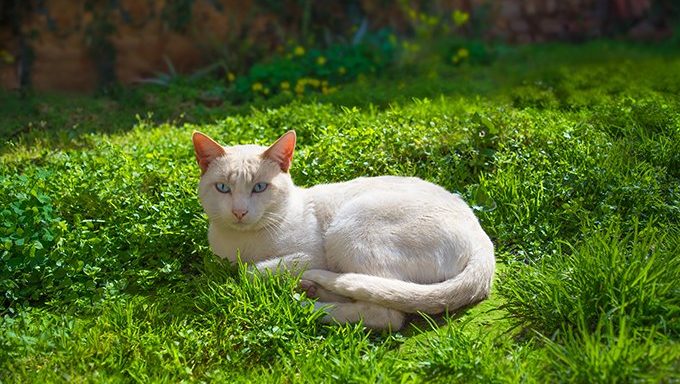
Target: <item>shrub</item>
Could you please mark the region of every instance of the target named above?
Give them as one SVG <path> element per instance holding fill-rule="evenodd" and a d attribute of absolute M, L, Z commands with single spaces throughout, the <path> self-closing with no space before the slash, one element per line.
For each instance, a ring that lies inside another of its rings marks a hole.
<path fill-rule="evenodd" d="M 325 94 L 335 91 L 337 85 L 351 81 L 362 75 L 374 74 L 383 69 L 391 62 L 396 48 L 387 31 L 382 31 L 367 38 L 365 42 L 359 44 L 347 45 L 336 44 L 324 49 L 307 49 L 299 45 L 291 47 L 288 54 L 272 58 L 271 60 L 256 64 L 249 69 L 246 74 L 235 78 L 233 89 L 237 101 L 248 100 L 256 96 L 265 97 L 276 94 L 281 94 L 301 96 L 309 92 L 318 92 Z"/>

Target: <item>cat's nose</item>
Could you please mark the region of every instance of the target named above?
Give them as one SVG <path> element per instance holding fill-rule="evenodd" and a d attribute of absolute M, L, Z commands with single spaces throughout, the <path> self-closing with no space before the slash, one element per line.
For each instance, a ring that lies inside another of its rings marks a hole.
<path fill-rule="evenodd" d="M 239 221 L 242 220 L 244 216 L 248 213 L 248 210 L 242 209 L 233 209 L 232 212 L 233 214 Z"/>

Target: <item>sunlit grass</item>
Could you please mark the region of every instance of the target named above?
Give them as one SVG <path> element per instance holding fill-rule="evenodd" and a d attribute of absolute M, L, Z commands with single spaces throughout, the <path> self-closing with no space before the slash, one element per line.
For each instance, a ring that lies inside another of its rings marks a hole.
<path fill-rule="evenodd" d="M 413 68 L 413 79 L 376 78 L 346 86 L 330 96 L 291 102 L 274 99 L 255 108 L 229 107 L 210 112 L 194 106 L 192 119 L 158 122 L 174 115 L 173 94 L 159 118 L 127 116 L 129 99 L 109 113 L 101 107 L 106 99 L 86 99 L 78 116 L 66 101 L 40 97 L 3 105 L 4 129 L 27 120 L 25 112 L 45 103 L 59 106 L 38 113 L 52 131 L 32 130 L 4 144 L 0 161 L 0 382 L 102 381 L 177 382 L 183 381 L 260 382 L 671 382 L 679 380 L 680 232 L 680 57 L 640 47 L 626 51 L 600 43 L 581 48 L 553 46 L 513 50 L 489 67 L 465 67 L 433 75 Z M 226 144 L 270 142 L 286 130 L 295 129 L 300 137 L 291 176 L 301 186 L 381 174 L 417 175 L 461 194 L 473 207 L 496 245 L 499 266 L 491 299 L 463 312 L 430 319 L 413 318 L 413 324 L 396 333 L 368 332 L 359 325 L 322 325 L 308 300 L 296 292 L 296 276 L 252 276 L 243 268 L 226 266 L 213 259 L 207 246 L 206 223 L 196 196 L 197 172 L 189 136 L 197 128 Z M 83 126 L 74 129 L 68 124 L 81 118 Z"/>

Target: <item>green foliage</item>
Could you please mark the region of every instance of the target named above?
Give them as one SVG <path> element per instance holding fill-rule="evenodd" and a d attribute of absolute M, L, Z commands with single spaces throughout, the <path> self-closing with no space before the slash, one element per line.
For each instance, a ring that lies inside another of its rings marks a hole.
<path fill-rule="evenodd" d="M 566 333 L 560 343 L 545 338 L 547 354 L 544 358 L 547 366 L 547 377 L 552 381 L 576 383 L 591 382 L 671 382 L 679 380 L 680 353 L 675 342 L 660 337 L 654 330 L 650 331 L 637 329 L 628 325 L 625 316 L 617 328 L 603 318 L 594 331 L 581 324 L 576 330 Z"/>
<path fill-rule="evenodd" d="M 65 380 L 76 380 L 88 377 L 137 381 L 190 379 L 197 376 L 209 378 L 217 372 L 233 377 L 254 367 L 276 361 L 292 345 L 301 352 L 320 339 L 311 335 L 321 332 L 318 320 L 320 315 L 304 297 L 294 292 L 297 280 L 289 278 L 253 275 L 242 266 L 233 278 L 222 272 L 205 275 L 161 292 L 156 297 L 132 296 L 125 300 L 113 299 L 104 304 L 94 304 L 81 319 L 66 315 L 53 316 L 40 310 L 25 311 L 15 317 L 6 316 L 0 321 L 2 332 L 2 373 L 0 378 L 6 379 L 8 374 L 25 375 L 46 379 L 56 370 Z M 35 371 L 26 367 L 37 361 L 44 361 L 43 368 Z M 49 360 L 48 355 L 55 350 L 60 352 Z"/>
<path fill-rule="evenodd" d="M 6 310 L 8 303 L 21 299 L 37 299 L 55 289 L 62 289 L 69 285 L 66 276 L 74 266 L 64 264 L 65 260 L 49 257 L 50 250 L 56 249 L 68 229 L 66 222 L 61 219 L 55 211 L 51 197 L 40 188 L 49 178 L 51 171 L 42 171 L 30 178 L 23 174 L 12 183 L 7 176 L 0 177 L 0 184 L 4 193 L 3 209 L 0 213 L 0 220 L 2 224 L 2 251 L 1 256 L 4 266 L 0 274 L 0 289 L 4 294 L 1 310 Z M 45 279 L 46 274 L 54 277 L 51 279 Z M 67 282 L 62 286 L 60 282 Z"/>
<path fill-rule="evenodd" d="M 525 346 L 519 345 L 515 348 L 502 344 L 509 340 L 498 337 L 483 337 L 483 330 L 473 328 L 470 323 L 450 322 L 450 326 L 436 329 L 434 324 L 433 330 L 426 339 L 417 340 L 413 349 L 416 356 L 401 362 L 414 372 L 413 377 L 429 382 L 444 383 L 469 383 L 516 382 L 526 380 L 528 376 L 522 370 L 528 365 L 527 358 L 527 350 Z"/>
<path fill-rule="evenodd" d="M 333 45 L 324 49 L 314 49 L 306 50 L 302 45 L 291 46 L 288 53 L 265 62 L 252 66 L 245 75 L 235 78 L 233 89 L 234 96 L 236 101 L 248 100 L 254 97 L 265 97 L 275 94 L 293 95 L 300 96 L 308 92 L 320 92 L 324 94 L 335 91 L 337 85 L 351 81 L 362 75 L 375 74 L 391 63 L 396 46 L 389 40 L 386 30 L 368 37 L 362 44 L 346 45 Z"/>
<path fill-rule="evenodd" d="M 646 228 L 625 233 L 617 226 L 598 231 L 585 239 L 577 249 L 561 250 L 552 255 L 544 257 L 538 265 L 525 266 L 516 265 L 504 277 L 500 292 L 507 300 L 505 306 L 518 325 L 531 328 L 547 335 L 572 334 L 587 330 L 593 331 L 604 323 L 616 332 L 625 326 L 637 328 L 655 328 L 672 337 L 680 337 L 680 303 L 676 283 L 680 278 L 680 259 L 676 256 L 680 248 L 680 237 L 675 231 L 660 236 L 658 227 L 651 222 Z"/>
<path fill-rule="evenodd" d="M 177 77 L 165 89 L 153 84 L 95 99 L 29 95 L 25 98 L 2 94 L 2 137 L 11 139 L 0 151 L 0 288 L 3 316 L 0 322 L 0 382 L 102 381 L 345 382 L 670 382 L 677 380 L 679 312 L 680 123 L 680 58 L 664 49 L 596 43 L 577 47 L 549 46 L 498 50 L 497 61 L 483 66 L 445 64 L 434 74 L 426 67 L 408 67 L 380 78 L 358 78 L 330 95 L 306 96 L 291 102 L 276 96 L 239 107 L 230 104 L 208 109 L 198 100 L 210 83 Z M 491 299 L 473 308 L 428 322 L 391 334 L 365 331 L 361 325 L 324 326 L 308 300 L 296 292 L 297 277 L 250 275 L 245 267 L 233 268 L 216 260 L 207 248 L 206 223 L 195 194 L 198 176 L 189 136 L 197 128 L 225 144 L 269 143 L 286 130 L 296 129 L 299 140 L 291 176 L 302 186 L 381 174 L 416 175 L 460 193 L 472 206 L 497 247 L 498 271 Z M 536 66 L 524 65 L 530 56 Z"/>
<path fill-rule="evenodd" d="M 199 205 L 191 197 L 194 193 L 193 185 L 177 185 L 176 180 L 195 170 L 189 157 L 170 158 L 167 151 L 177 147 L 180 143 L 148 141 L 124 148 L 101 142 L 96 157 L 87 152 L 72 151 L 51 154 L 44 167 L 29 167 L 19 179 L 3 177 L 2 205 L 8 207 L 1 212 L 3 222 L 2 257 L 7 263 L 0 274 L 3 287 L 9 288 L 3 294 L 2 312 L 13 306 L 59 299 L 59 301 L 98 298 L 122 290 L 145 289 L 159 281 L 170 281 L 182 278 L 180 267 L 192 268 L 188 262 L 197 251 L 195 239 L 200 239 L 202 230 L 197 231 L 195 238 L 183 236 L 198 229 L 198 223 L 202 222 Z M 3 175 L 20 171 L 19 164 L 2 163 Z M 146 127 L 142 122 L 139 129 L 143 131 Z"/>

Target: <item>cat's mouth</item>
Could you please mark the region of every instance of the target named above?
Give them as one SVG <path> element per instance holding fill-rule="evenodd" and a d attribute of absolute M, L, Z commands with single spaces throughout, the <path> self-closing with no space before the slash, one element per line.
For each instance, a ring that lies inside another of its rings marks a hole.
<path fill-rule="evenodd" d="M 239 220 L 240 221 L 234 221 L 231 223 L 231 227 L 236 230 L 245 231 L 254 229 L 257 223 L 256 222 L 252 222 Z"/>

